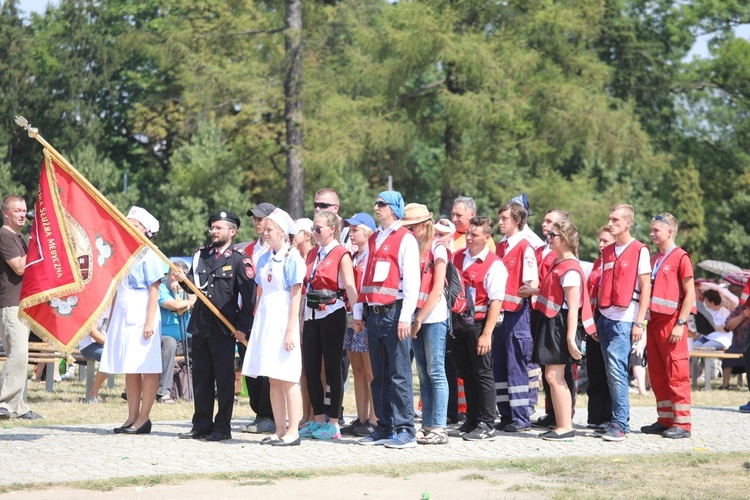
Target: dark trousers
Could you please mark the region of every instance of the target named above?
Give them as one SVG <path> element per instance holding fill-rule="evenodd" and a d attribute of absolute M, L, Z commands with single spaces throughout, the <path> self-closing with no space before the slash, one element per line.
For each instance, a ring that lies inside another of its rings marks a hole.
<path fill-rule="evenodd" d="M 575 400 L 577 392 L 576 389 L 576 378 L 574 373 L 572 364 L 570 363 L 565 364 L 564 378 L 571 395 L 572 407 L 575 408 Z M 542 370 L 543 389 L 545 394 L 546 414 L 552 421 L 556 421 L 554 405 L 552 404 L 550 388 L 549 384 L 544 373 L 545 368 L 543 365 Z"/>
<path fill-rule="evenodd" d="M 531 358 L 532 346 L 530 315 L 528 300 L 524 299 L 522 308 L 516 312 L 504 311 L 504 322 L 495 329 L 492 347 L 492 354 L 494 366 L 494 378 L 496 385 L 496 398 L 498 411 L 504 421 L 509 419 L 516 425 L 527 428 L 530 424 L 530 413 L 528 364 Z"/>
<path fill-rule="evenodd" d="M 449 334 L 446 339 L 445 370 L 449 392 L 448 397 L 447 418 L 454 423 L 459 421 L 459 413 L 458 382 L 458 373 L 455 360 L 453 354 L 452 347 L 451 334 Z"/>
<path fill-rule="evenodd" d="M 330 389 L 330 402 L 329 417 L 337 420 L 340 416 L 341 405 L 343 400 L 343 385 L 342 368 L 343 344 L 347 321 L 345 308 L 341 308 L 323 318 L 305 321 L 303 329 L 302 350 L 307 387 L 313 409 L 314 415 L 322 415 L 326 412 L 324 407 L 325 391 L 321 381 L 321 359 L 323 360 L 327 385 Z"/>
<path fill-rule="evenodd" d="M 192 421 L 194 431 L 203 434 L 215 432 L 231 436 L 231 421 L 234 399 L 234 384 L 235 380 L 234 367 L 235 339 L 231 337 L 226 337 L 219 333 L 208 337 L 201 337 L 193 336 L 193 362 L 194 404 L 195 411 Z M 218 400 L 218 407 L 214 421 L 212 416 L 215 396 Z"/>
<path fill-rule="evenodd" d="M 273 420 L 273 415 L 270 397 L 270 383 L 268 377 L 248 377 L 244 377 L 248 393 L 250 406 L 257 418 L 265 418 Z M 237 347 L 240 358 L 240 365 L 242 365 L 247 348 L 244 344 L 238 343 Z"/>
<path fill-rule="evenodd" d="M 481 356 L 477 355 L 477 343 L 484 327 L 483 321 L 470 326 L 460 328 L 454 325 L 454 337 L 451 342 L 454 357 L 459 375 L 463 380 L 467 406 L 466 417 L 468 423 L 475 426 L 481 422 L 485 422 L 488 426 L 492 427 L 496 416 L 495 391 L 495 381 L 492 366 L 493 361 L 491 352 Z"/>
<path fill-rule="evenodd" d="M 588 403 L 588 423 L 598 425 L 610 421 L 612 414 L 612 405 L 603 355 L 600 342 L 594 340 L 593 338 L 589 337 L 586 343 L 586 362 L 588 381 L 589 379 L 587 393 L 589 398 Z"/>

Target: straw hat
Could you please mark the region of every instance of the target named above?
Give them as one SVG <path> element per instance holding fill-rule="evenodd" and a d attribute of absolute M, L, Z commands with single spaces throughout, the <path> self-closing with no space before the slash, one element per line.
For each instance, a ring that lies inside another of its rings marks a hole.
<path fill-rule="evenodd" d="M 415 225 L 432 219 L 433 213 L 429 211 L 424 204 L 410 203 L 405 206 L 404 215 L 401 221 L 404 226 Z"/>

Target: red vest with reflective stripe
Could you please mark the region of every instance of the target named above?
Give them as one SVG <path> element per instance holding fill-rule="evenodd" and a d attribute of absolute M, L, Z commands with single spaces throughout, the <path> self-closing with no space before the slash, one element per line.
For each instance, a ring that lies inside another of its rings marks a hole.
<path fill-rule="evenodd" d="M 453 262 L 456 268 L 462 275 L 465 288 L 473 287 L 476 292 L 474 301 L 475 305 L 475 320 L 481 320 L 485 318 L 489 301 L 484 285 L 484 278 L 488 272 L 493 263 L 500 260 L 496 254 L 488 251 L 487 258 L 483 261 L 477 260 L 473 263 L 465 270 L 463 270 L 463 263 L 468 250 L 467 248 L 457 251 L 453 259 Z"/>
<path fill-rule="evenodd" d="M 312 290 L 336 292 L 339 291 L 338 279 L 340 262 L 344 255 L 348 253 L 345 247 L 339 244 L 332 249 L 319 264 L 315 269 L 315 274 L 310 282 L 310 277 L 313 271 L 313 267 L 318 255 L 319 251 L 310 251 L 307 256 L 307 272 L 305 280 L 305 289 L 309 283 Z"/>
<path fill-rule="evenodd" d="M 539 247 L 535 250 L 538 267 L 538 272 L 540 283 L 546 276 L 554 265 L 557 259 L 557 255 L 555 251 L 550 251 L 544 258 L 543 256 L 544 250 L 547 246 L 545 245 Z"/>
<path fill-rule="evenodd" d="M 652 282 L 650 306 L 650 311 L 654 313 L 671 316 L 678 314 L 682 304 L 684 296 L 682 277 L 678 275 L 679 268 L 682 258 L 686 256 L 689 260 L 689 255 L 682 249 L 678 247 L 671 251 L 661 264 Z M 653 269 L 658 258 L 661 254 L 657 253 L 652 257 L 651 263 Z M 693 313 L 698 312 L 693 306 Z"/>
<path fill-rule="evenodd" d="M 600 281 L 601 275 L 601 257 L 599 257 L 594 264 L 588 278 L 587 285 L 587 289 L 589 296 L 591 306 L 593 311 L 597 306 L 597 301 Z"/>
<path fill-rule="evenodd" d="M 397 300 L 401 278 L 398 259 L 399 250 L 403 238 L 410 232 L 402 226 L 388 235 L 377 250 L 375 249 L 377 232 L 372 234 L 368 242 L 368 250 L 367 267 L 359 297 L 359 302 L 386 305 L 392 304 Z M 388 275 L 383 282 L 375 283 L 373 279 L 377 262 L 386 262 L 390 263 Z"/>
<path fill-rule="evenodd" d="M 615 242 L 607 246 L 602 250 L 602 274 L 598 305 L 601 310 L 612 306 L 629 307 L 632 301 L 637 300 L 635 289 L 638 276 L 638 266 L 641 250 L 645 245 L 636 240 L 632 240 L 618 258 L 615 254 Z"/>
<path fill-rule="evenodd" d="M 513 248 L 506 253 L 502 260 L 506 267 L 508 272 L 508 278 L 506 284 L 506 291 L 502 306 L 503 310 L 514 312 L 520 310 L 524 299 L 518 296 L 518 290 L 523 284 L 524 253 L 529 244 L 528 240 L 522 238 Z M 498 245 L 496 251 L 499 249 L 503 245 Z"/>
<path fill-rule="evenodd" d="M 739 305 L 742 305 L 746 306 L 750 305 L 750 292 L 750 280 L 749 278 L 743 289 L 741 295 Z"/>
<path fill-rule="evenodd" d="M 584 285 L 585 281 L 585 275 L 579 263 L 576 259 L 567 259 L 555 265 L 550 271 L 540 285 L 540 290 L 534 308 L 543 313 L 547 318 L 552 318 L 561 312 L 563 303 L 565 299 L 565 293 L 564 288 L 560 285 L 560 280 L 565 273 L 572 270 L 579 273 L 581 280 L 581 287 L 582 301 L 579 308 L 581 321 L 586 332 L 589 334 L 595 333 L 595 327 L 587 289 Z"/>
<path fill-rule="evenodd" d="M 418 297 L 417 308 L 421 309 L 424 305 L 433 286 L 434 276 L 434 262 L 435 258 L 434 251 L 436 244 L 443 245 L 443 244 L 434 239 L 431 247 L 426 254 L 426 255 L 420 258 L 420 288 Z"/>

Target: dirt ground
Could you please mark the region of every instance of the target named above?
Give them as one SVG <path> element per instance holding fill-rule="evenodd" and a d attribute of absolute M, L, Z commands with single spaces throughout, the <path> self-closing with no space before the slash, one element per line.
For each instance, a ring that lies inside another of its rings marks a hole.
<path fill-rule="evenodd" d="M 433 500 L 462 498 L 469 499 L 498 499 L 502 498 L 525 499 L 538 498 L 541 492 L 532 487 L 531 491 L 514 491 L 519 487 L 524 490 L 524 486 L 539 482 L 531 474 L 502 471 L 473 471 L 465 470 L 434 473 L 422 473 L 400 478 L 356 474 L 339 477 L 317 477 L 310 479 L 256 480 L 225 482 L 214 480 L 198 480 L 177 484 L 160 485 L 148 487 L 130 486 L 108 491 L 83 490 L 64 487 L 42 490 L 10 492 L 0 497 L 16 500 L 32 500 L 53 499 L 57 500 L 108 499 L 198 498 L 230 499 L 237 498 L 292 499 L 303 498 L 309 500 L 338 498 L 353 499 L 392 499 Z"/>

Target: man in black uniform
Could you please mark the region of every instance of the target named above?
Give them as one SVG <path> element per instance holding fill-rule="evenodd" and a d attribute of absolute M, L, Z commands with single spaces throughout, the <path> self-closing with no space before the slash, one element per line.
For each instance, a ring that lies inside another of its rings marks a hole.
<path fill-rule="evenodd" d="M 234 373 L 235 339 L 246 338 L 241 331 L 248 331 L 256 293 L 254 270 L 250 257 L 233 246 L 233 240 L 240 225 L 240 218 L 230 211 L 220 211 L 210 216 L 208 221 L 211 244 L 200 248 L 194 256 L 192 268 L 188 276 L 183 273 L 175 277 L 180 281 L 190 279 L 222 314 L 235 326 L 233 330 L 224 325 L 200 299 L 196 303 L 187 330 L 193 337 L 192 350 L 193 354 L 194 412 L 191 431 L 178 435 L 182 438 L 205 439 L 211 441 L 231 440 L 231 421 L 234 399 Z M 212 414 L 215 395 L 218 400 L 218 408 L 214 421 Z M 238 304 L 238 297 L 242 297 L 242 310 Z"/>

